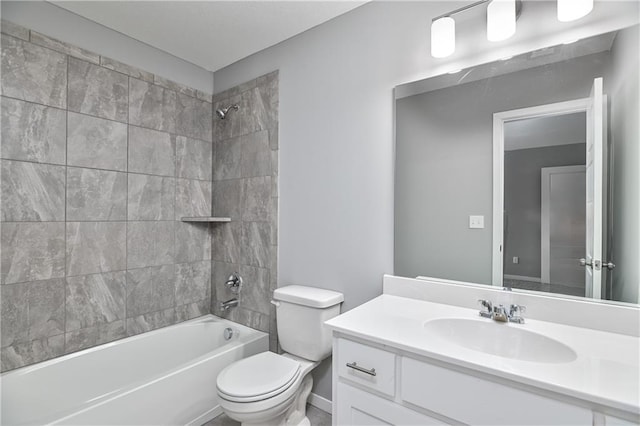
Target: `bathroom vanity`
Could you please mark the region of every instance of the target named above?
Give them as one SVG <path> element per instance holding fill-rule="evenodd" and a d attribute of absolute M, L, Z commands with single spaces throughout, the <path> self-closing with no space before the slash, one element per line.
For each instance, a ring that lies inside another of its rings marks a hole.
<path fill-rule="evenodd" d="M 588 322 L 588 309 L 609 309 L 616 319 L 638 322 L 638 308 L 615 306 L 585 306 L 583 301 L 557 298 L 553 303 L 564 304 L 566 320 L 561 312 L 543 321 L 539 315 L 546 316 L 544 296 L 506 292 L 496 289 L 455 285 L 385 276 L 384 295 L 325 323 L 333 330 L 333 424 L 409 424 L 432 425 L 441 424 L 544 425 L 631 425 L 640 422 L 639 345 L 636 326 L 627 323 L 618 330 L 604 330 Z M 524 323 L 501 323 L 479 316 L 479 308 L 473 307 L 479 298 L 493 300 L 495 304 L 530 305 Z"/>

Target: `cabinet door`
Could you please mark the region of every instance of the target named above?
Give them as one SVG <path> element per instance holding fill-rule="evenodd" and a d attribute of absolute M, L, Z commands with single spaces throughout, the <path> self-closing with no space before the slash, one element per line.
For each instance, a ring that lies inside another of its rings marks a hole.
<path fill-rule="evenodd" d="M 342 383 L 338 383 L 337 388 L 337 394 L 334 399 L 337 403 L 336 417 L 334 425 L 357 426 L 407 425 L 444 425 L 445 423 L 384 399 Z"/>

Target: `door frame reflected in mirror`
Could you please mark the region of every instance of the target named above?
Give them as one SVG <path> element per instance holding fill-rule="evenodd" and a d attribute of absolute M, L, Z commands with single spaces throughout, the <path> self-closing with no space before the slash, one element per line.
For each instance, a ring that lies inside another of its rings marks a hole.
<path fill-rule="evenodd" d="M 592 102 L 590 98 L 579 99 L 499 112 L 493 114 L 493 185 L 492 254 L 492 286 L 504 287 L 504 164 L 505 138 L 505 124 L 512 121 L 556 116 L 577 113 L 584 113 L 588 115 Z M 600 290 L 585 289 L 585 296 L 602 298 Z M 603 190 L 606 190 L 606 185 L 603 185 Z M 586 126 L 589 127 L 589 119 Z"/>

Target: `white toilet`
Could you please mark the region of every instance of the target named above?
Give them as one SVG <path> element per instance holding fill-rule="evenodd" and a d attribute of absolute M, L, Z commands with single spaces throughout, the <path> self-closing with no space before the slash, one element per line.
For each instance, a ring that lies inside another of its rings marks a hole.
<path fill-rule="evenodd" d="M 223 369 L 217 379 L 217 391 L 221 407 L 228 416 L 244 425 L 270 425 L 305 426 L 310 424 L 306 414 L 306 404 L 313 382 L 310 372 L 324 359 L 330 355 L 332 346 L 331 334 L 323 322 L 340 314 L 340 304 L 344 299 L 342 294 L 334 291 L 294 285 L 275 289 L 273 297 L 276 308 L 278 337 L 282 348 L 286 352 L 281 355 L 270 352 L 261 353 L 235 362 Z"/>

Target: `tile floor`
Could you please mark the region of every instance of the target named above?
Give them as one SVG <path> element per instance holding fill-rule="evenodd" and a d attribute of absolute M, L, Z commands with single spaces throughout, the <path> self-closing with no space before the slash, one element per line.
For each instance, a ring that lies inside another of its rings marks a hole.
<path fill-rule="evenodd" d="M 307 416 L 310 420 L 311 426 L 331 426 L 332 419 L 330 414 L 326 413 L 319 409 L 310 405 L 307 405 Z M 241 424 L 233 420 L 224 414 L 221 415 L 202 425 L 203 426 L 238 426 Z"/>

